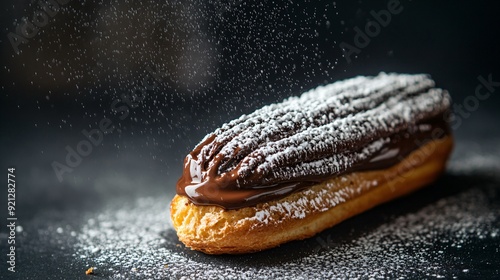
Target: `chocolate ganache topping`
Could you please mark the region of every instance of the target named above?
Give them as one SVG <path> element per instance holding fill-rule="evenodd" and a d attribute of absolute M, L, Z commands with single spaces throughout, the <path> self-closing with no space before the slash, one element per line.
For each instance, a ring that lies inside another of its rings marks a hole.
<path fill-rule="evenodd" d="M 216 205 L 229 209 L 237 209 L 280 198 L 333 177 L 352 172 L 387 168 L 398 163 L 407 155 L 438 135 L 443 137 L 451 132 L 445 118 L 449 109 L 450 99 L 448 92 L 434 87 L 434 82 L 426 75 L 387 74 L 382 73 L 374 77 L 358 77 L 319 87 L 304 93 L 299 97 L 292 97 L 279 104 L 272 104 L 225 124 L 214 132 L 206 136 L 202 141 L 185 159 L 183 174 L 177 184 L 177 194 L 186 196 L 194 203 L 200 205 Z"/>

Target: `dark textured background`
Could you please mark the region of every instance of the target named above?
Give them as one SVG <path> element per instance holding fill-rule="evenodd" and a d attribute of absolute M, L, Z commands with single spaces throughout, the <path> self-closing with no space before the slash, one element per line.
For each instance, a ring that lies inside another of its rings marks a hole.
<path fill-rule="evenodd" d="M 0 170 L 15 166 L 17 174 L 17 214 L 21 224 L 29 225 L 47 213 L 60 213 L 53 219 L 65 219 L 61 213 L 94 211 L 111 199 L 173 194 L 175 182 L 180 174 L 183 157 L 208 132 L 239 115 L 319 85 L 358 75 L 374 75 L 380 72 L 429 73 L 441 88 L 448 89 L 458 106 L 473 95 L 480 76 L 492 75 L 494 81 L 500 81 L 500 37 L 498 11 L 494 1 L 402 1 L 403 12 L 393 16 L 390 22 L 350 64 L 342 56 L 340 42 L 353 43 L 355 26 L 362 28 L 371 17 L 370 12 L 384 9 L 389 1 L 290 1 L 281 3 L 240 1 L 178 1 L 174 2 L 144 1 L 139 4 L 131 1 L 70 1 L 27 43 L 19 46 L 20 54 L 15 53 L 7 37 L 24 16 L 30 18 L 39 6 L 28 1 L 3 1 L 1 8 L 1 99 Z M 473 110 L 462 116 L 463 123 L 455 130 L 457 142 L 497 148 L 500 131 L 498 127 L 500 98 L 500 88 Z M 51 167 L 52 161 L 64 162 L 66 146 L 75 147 L 83 138 L 81 131 L 91 129 L 104 117 L 109 117 L 120 130 L 104 136 L 103 142 L 60 182 Z M 123 94 L 128 94 L 146 74 L 148 66 L 167 74 L 138 106 L 130 111 L 130 115 L 122 121 L 110 109 L 111 103 Z M 27 261 L 30 257 L 28 252 L 19 260 L 19 270 L 32 271 L 25 276 L 36 278 L 40 264 Z M 6 191 L 1 191 L 0 220 L 5 221 L 5 203 Z M 1 277 L 4 277 L 5 255 L 2 248 Z M 52 262 L 42 264 L 45 268 L 53 266 Z"/>

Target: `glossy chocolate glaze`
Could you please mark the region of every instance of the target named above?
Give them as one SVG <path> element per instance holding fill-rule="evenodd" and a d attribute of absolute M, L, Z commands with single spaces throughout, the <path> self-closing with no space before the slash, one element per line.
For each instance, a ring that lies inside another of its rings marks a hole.
<path fill-rule="evenodd" d="M 346 173 L 387 168 L 400 162 L 403 158 L 429 141 L 449 134 L 445 117 L 451 103 L 448 91 L 437 88 L 429 76 L 421 74 L 414 75 L 390 73 L 381 73 L 373 77 L 361 76 L 312 89 L 299 96 L 290 98 L 280 103 L 271 104 L 225 124 L 209 135 L 186 157 L 183 175 L 177 183 L 177 194 L 186 196 L 194 203 L 200 205 L 218 205 L 227 209 L 235 209 L 281 198 L 312 185 Z"/>
<path fill-rule="evenodd" d="M 450 134 L 450 130 L 443 113 L 439 115 L 420 122 L 390 136 L 378 152 L 363 160 L 332 174 L 319 176 L 297 176 L 283 181 L 266 184 L 262 174 L 255 172 L 243 179 L 238 174 L 239 168 L 237 167 L 230 171 L 221 173 L 219 171 L 221 160 L 217 156 L 209 161 L 204 159 L 201 153 L 203 147 L 209 144 L 213 145 L 216 138 L 213 134 L 209 137 L 187 156 L 184 163 L 184 172 L 177 184 L 177 194 L 186 196 L 194 203 L 198 205 L 217 205 L 227 209 L 236 209 L 255 205 L 260 203 L 282 198 L 292 193 L 343 174 L 363 171 L 384 169 L 392 166 L 403 160 L 405 156 L 432 140 L 437 140 Z M 349 144 L 363 150 L 365 143 L 359 143 L 352 142 Z M 315 155 L 320 158 L 323 155 Z"/>

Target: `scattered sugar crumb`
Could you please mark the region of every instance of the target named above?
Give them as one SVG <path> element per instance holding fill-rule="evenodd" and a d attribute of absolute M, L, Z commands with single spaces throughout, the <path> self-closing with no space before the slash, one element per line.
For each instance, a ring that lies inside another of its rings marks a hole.
<path fill-rule="evenodd" d="M 448 169 L 448 177 L 458 176 L 461 184 L 469 187 L 393 217 L 377 217 L 381 210 L 368 211 L 362 219 L 352 220 L 306 240 L 290 244 L 256 255 L 228 257 L 224 256 L 209 256 L 189 250 L 180 244 L 170 223 L 168 206 L 171 196 L 138 198 L 128 203 L 121 201 L 106 204 L 104 208 L 94 212 L 81 213 L 83 224 L 72 227 L 64 222 L 42 226 L 38 229 L 39 239 L 43 243 L 64 245 L 74 251 L 69 258 L 88 267 L 98 267 L 105 277 L 115 279 L 279 279 L 361 279 L 456 278 L 461 279 L 478 276 L 485 264 L 479 265 L 480 256 L 487 253 L 496 254 L 494 250 L 500 246 L 500 207 L 499 202 L 500 150 L 472 151 L 467 144 L 458 143 L 456 153 Z M 474 178 L 486 178 L 478 172 L 486 172 L 492 179 L 478 181 Z M 282 204 L 283 211 L 294 212 L 292 205 Z M 454 188 L 456 185 L 438 185 L 433 188 Z M 471 179 L 463 182 L 462 177 Z M 265 212 L 260 217 L 265 220 Z M 357 220 L 363 224 L 354 224 Z"/>

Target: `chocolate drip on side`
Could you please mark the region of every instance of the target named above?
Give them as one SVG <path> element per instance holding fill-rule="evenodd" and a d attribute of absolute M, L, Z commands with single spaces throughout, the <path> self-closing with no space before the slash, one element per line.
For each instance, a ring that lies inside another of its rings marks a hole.
<path fill-rule="evenodd" d="M 421 146 L 428 140 L 437 138 L 433 131 L 442 131 L 440 138 L 449 133 L 444 113 L 449 109 L 450 95 L 444 90 L 434 88 L 434 82 L 426 75 L 387 74 L 382 73 L 375 77 L 359 77 L 316 88 L 296 97 L 290 98 L 279 104 L 272 104 L 228 123 L 206 137 L 185 159 L 184 172 L 177 185 L 177 193 L 186 196 L 196 204 L 217 205 L 230 209 L 239 208 L 282 197 L 311 185 L 345 173 L 386 168 L 399 162 L 402 158 Z"/>
<path fill-rule="evenodd" d="M 263 202 L 282 198 L 292 193 L 337 176 L 354 172 L 385 169 L 396 164 L 413 151 L 433 140 L 437 140 L 450 134 L 449 127 L 443 115 L 441 114 L 428 120 L 422 121 L 411 127 L 388 137 L 379 139 L 364 147 L 356 143 L 349 143 L 361 149 L 369 149 L 371 145 L 375 151 L 368 157 L 356 162 L 350 166 L 338 170 L 327 175 L 309 175 L 293 177 L 279 182 L 268 184 L 258 184 L 263 181 L 264 174 L 256 172 L 251 175 L 252 180 L 245 182 L 238 181 L 238 168 L 220 175 L 216 172 L 220 161 L 216 155 L 215 160 L 198 165 L 201 148 L 210 143 L 213 144 L 216 137 L 213 135 L 208 138 L 186 157 L 183 176 L 179 180 L 177 184 L 177 193 L 186 196 L 194 203 L 200 205 L 217 205 L 227 209 L 236 209 L 256 205 Z"/>

